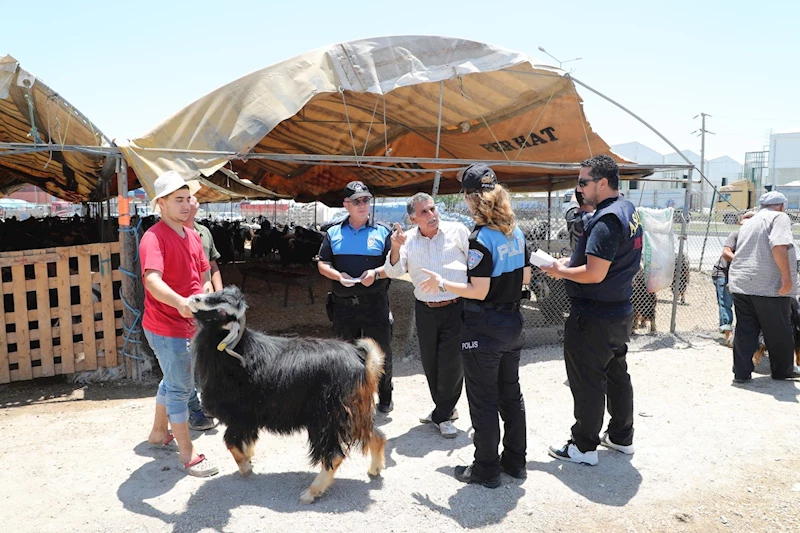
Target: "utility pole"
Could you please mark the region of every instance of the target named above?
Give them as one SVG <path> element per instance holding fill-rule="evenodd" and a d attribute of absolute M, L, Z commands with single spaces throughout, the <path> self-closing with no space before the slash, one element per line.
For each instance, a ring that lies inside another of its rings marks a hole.
<path fill-rule="evenodd" d="M 706 117 L 711 117 L 711 115 L 702 112 L 693 118 L 701 117 L 701 126 L 700 130 L 695 130 L 694 134 L 698 132 L 701 137 L 701 153 L 700 170 L 701 176 L 700 185 L 701 213 L 706 203 L 705 192 L 705 180 L 706 176 L 705 161 L 705 134 L 708 133 L 714 135 L 714 133 L 706 130 L 705 125 Z"/>

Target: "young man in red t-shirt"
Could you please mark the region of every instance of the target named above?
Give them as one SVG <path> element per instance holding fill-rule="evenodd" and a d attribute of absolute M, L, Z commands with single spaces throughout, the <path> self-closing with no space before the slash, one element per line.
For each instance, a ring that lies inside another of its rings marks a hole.
<path fill-rule="evenodd" d="M 218 473 L 218 468 L 194 449 L 189 432 L 189 400 L 194 388 L 190 344 L 195 331 L 193 316 L 188 306 L 188 297 L 205 292 L 212 292 L 209 264 L 205 256 L 200 237 L 194 230 L 183 227 L 190 214 L 190 198 L 199 188 L 198 182 L 186 182 L 177 172 L 169 171 L 154 182 L 155 196 L 151 203 L 154 212 L 161 211 L 161 220 L 145 233 L 140 243 L 140 257 L 145 287 L 145 309 L 143 323 L 146 338 L 156 354 L 164 376 L 158 388 L 155 418 L 148 442 L 159 447 L 173 448 L 176 440 L 182 469 L 188 474 L 199 477 L 207 477 Z"/>

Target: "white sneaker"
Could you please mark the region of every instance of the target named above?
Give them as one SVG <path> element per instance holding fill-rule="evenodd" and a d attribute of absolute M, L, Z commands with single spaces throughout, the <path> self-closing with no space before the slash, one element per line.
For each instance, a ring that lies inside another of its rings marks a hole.
<path fill-rule="evenodd" d="M 451 439 L 456 437 L 458 432 L 456 427 L 454 426 L 452 422 L 448 420 L 449 421 L 444 421 L 438 424 L 436 424 L 440 431 L 441 435 L 445 438 Z"/>
<path fill-rule="evenodd" d="M 549 455 L 557 459 L 592 466 L 598 465 L 598 455 L 596 451 L 597 450 L 582 452 L 571 441 L 559 448 L 555 446 L 550 446 L 548 450 Z"/>
<path fill-rule="evenodd" d="M 433 423 L 432 419 L 433 411 L 432 411 L 427 415 L 419 419 L 421 423 Z M 459 415 L 457 409 L 454 409 L 451 415 L 450 420 L 450 421 L 454 421 L 458 419 Z"/>
<path fill-rule="evenodd" d="M 629 455 L 634 455 L 634 447 L 632 444 L 627 446 L 623 445 L 619 445 L 612 442 L 608 436 L 607 432 L 601 436 L 601 445 L 602 445 L 608 448 L 616 450 L 624 454 Z"/>

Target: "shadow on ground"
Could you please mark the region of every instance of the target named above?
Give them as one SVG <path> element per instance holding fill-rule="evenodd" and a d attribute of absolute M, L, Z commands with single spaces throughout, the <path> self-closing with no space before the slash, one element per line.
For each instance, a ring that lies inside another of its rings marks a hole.
<path fill-rule="evenodd" d="M 627 504 L 637 493 L 642 481 L 642 477 L 638 470 L 631 464 L 631 457 L 616 452 L 598 449 L 599 464 L 593 467 L 554 460 L 547 462 L 530 461 L 527 466 L 528 470 L 540 471 L 553 476 L 574 492 L 591 501 L 603 505 L 621 507 Z"/>
<path fill-rule="evenodd" d="M 153 461 L 147 463 L 136 470 L 118 487 L 117 496 L 125 509 L 138 514 L 155 518 L 167 524 L 172 524 L 175 531 L 195 533 L 208 528 L 218 531 L 224 531 L 234 511 L 241 507 L 259 507 L 282 513 L 292 513 L 300 511 L 312 511 L 323 513 L 365 512 L 373 501 L 370 495 L 371 491 L 382 489 L 383 478 L 359 479 L 337 478 L 332 487 L 314 503 L 308 506 L 299 503 L 298 498 L 314 480 L 317 471 L 253 474 L 245 479 L 237 472 L 219 475 L 203 480 L 202 484 L 191 496 L 185 507 L 185 511 L 177 513 L 163 511 L 149 502 L 168 494 L 185 475 L 176 469 L 177 464 L 174 452 L 153 450 L 145 442 L 133 449 L 137 454 L 154 457 Z"/>
<path fill-rule="evenodd" d="M 147 383 L 131 382 L 126 380 L 88 385 L 69 382 L 67 376 L 57 376 L 50 378 L 42 378 L 31 381 L 11 383 L 0 387 L 0 409 L 12 408 L 47 403 L 83 401 L 98 401 L 132 399 L 155 397 L 158 381 L 149 379 Z"/>
<path fill-rule="evenodd" d="M 502 478 L 503 485 L 495 489 L 490 489 L 477 485 L 465 484 L 449 497 L 447 506 L 436 503 L 426 494 L 418 492 L 412 494 L 418 505 L 422 505 L 452 520 L 464 528 L 478 528 L 499 523 L 516 507 L 525 493 L 519 482 L 503 473 Z M 453 476 L 453 467 L 449 466 L 436 469 L 441 475 Z M 449 529 L 443 524 L 439 524 L 438 530 L 444 530 Z M 476 499 L 475 492 L 480 492 L 482 497 Z M 478 504 L 472 502 L 483 502 Z"/>

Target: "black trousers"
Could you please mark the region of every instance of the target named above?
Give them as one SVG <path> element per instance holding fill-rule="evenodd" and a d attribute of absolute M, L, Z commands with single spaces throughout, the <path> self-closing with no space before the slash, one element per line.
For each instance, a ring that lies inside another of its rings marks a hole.
<path fill-rule="evenodd" d="M 519 311 L 498 311 L 486 309 L 480 312 L 465 310 L 461 347 L 467 395 L 474 434 L 473 438 L 475 450 L 472 472 L 479 478 L 491 478 L 500 474 L 503 465 L 508 469 L 517 469 L 526 466 L 526 423 L 524 402 L 519 381 L 520 352 L 523 344 L 522 334 L 523 318 Z M 498 412 L 504 423 L 503 450 L 502 457 L 498 453 L 500 434 Z"/>
<path fill-rule="evenodd" d="M 449 420 L 462 392 L 463 384 L 463 368 L 459 349 L 461 340 L 463 300 L 444 307 L 432 308 L 416 300 L 415 314 L 422 364 L 435 407 L 431 420 L 436 424 Z"/>
<path fill-rule="evenodd" d="M 633 438 L 633 390 L 626 362 L 632 315 L 614 318 L 599 318 L 573 311 L 566 322 L 565 329 L 564 351 L 567 375 L 574 402 L 574 414 L 576 421 L 572 428 L 572 440 L 581 452 L 594 451 L 600 443 L 599 435 L 602 427 L 606 403 L 611 418 L 607 431 L 612 442 L 621 445 L 631 445 Z"/>
<path fill-rule="evenodd" d="M 758 332 L 763 332 L 765 344 L 768 351 L 772 377 L 783 378 L 793 373 L 794 340 L 791 319 L 791 297 L 767 297 L 738 294 L 732 294 L 737 321 L 735 331 L 733 353 L 733 366 L 735 378 L 749 379 L 754 368 L 752 357 L 758 346 Z"/>
<path fill-rule="evenodd" d="M 379 294 L 362 297 L 358 305 L 351 305 L 334 302 L 333 307 L 333 332 L 336 337 L 345 340 L 353 340 L 363 337 L 373 338 L 385 353 L 384 372 L 379 384 L 379 403 L 388 405 L 392 399 L 392 353 L 391 349 L 392 327 L 389 309 L 388 293 L 384 292 Z"/>

